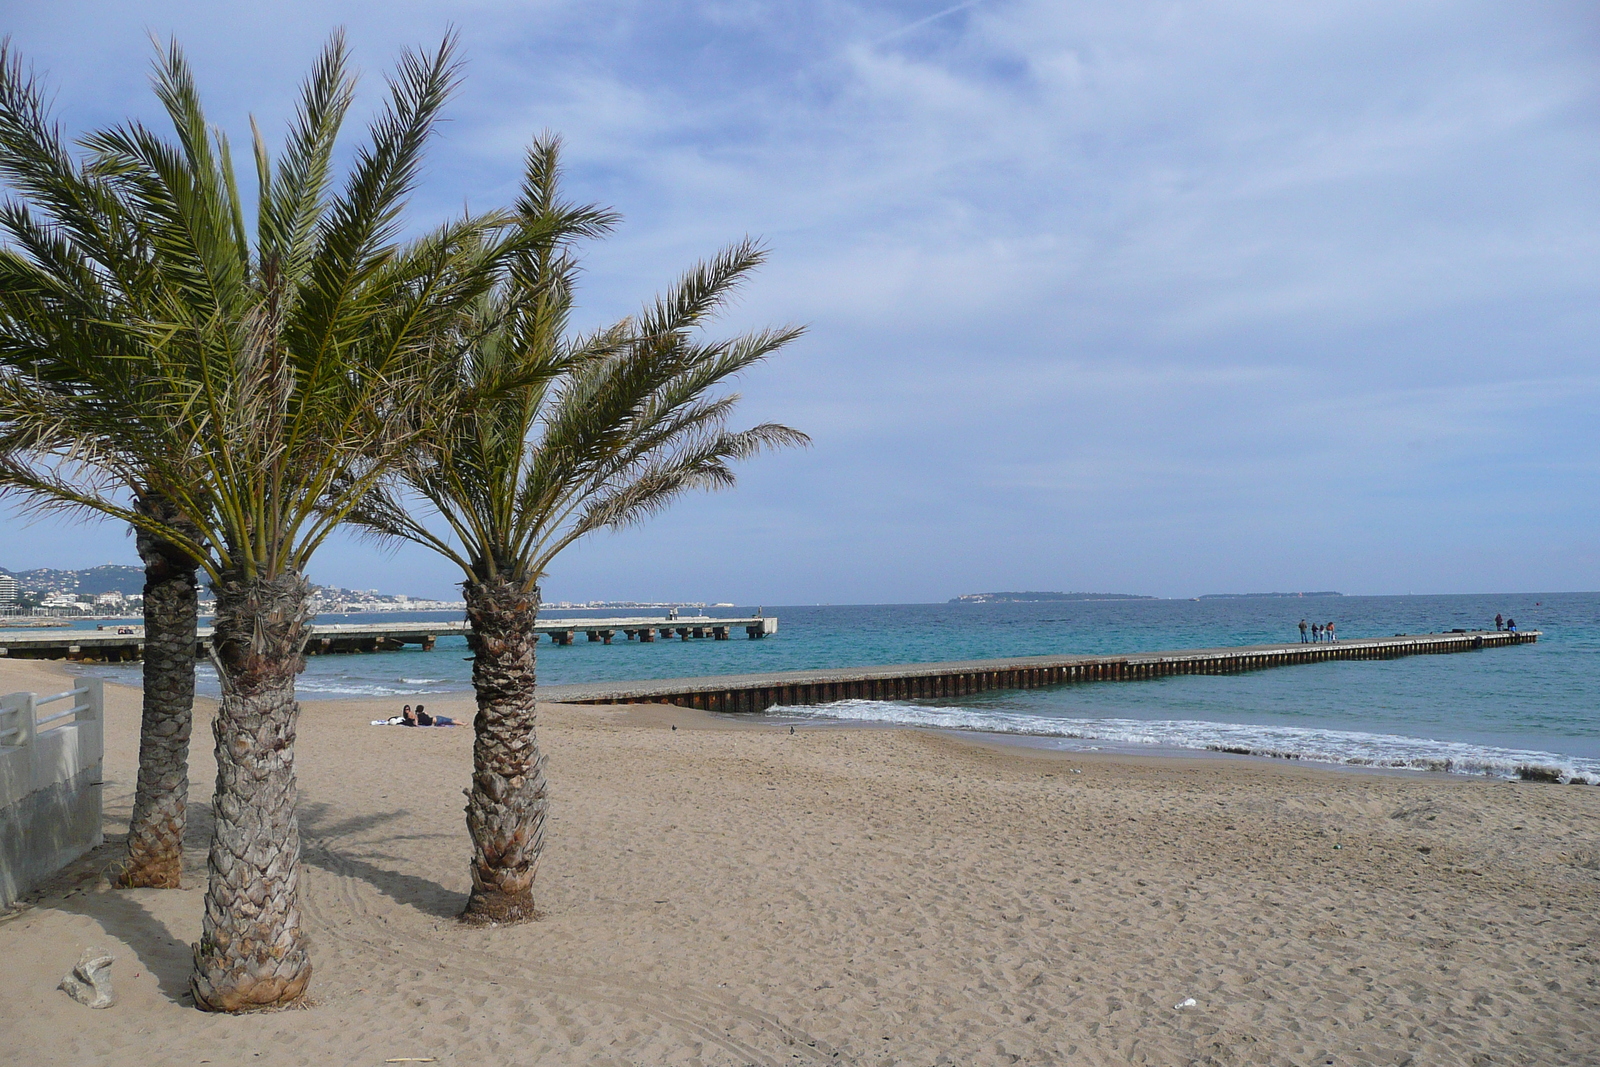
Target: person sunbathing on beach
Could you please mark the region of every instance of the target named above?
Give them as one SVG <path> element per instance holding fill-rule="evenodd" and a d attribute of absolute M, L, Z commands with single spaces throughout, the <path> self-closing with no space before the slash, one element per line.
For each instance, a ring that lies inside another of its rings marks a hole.
<path fill-rule="evenodd" d="M 414 723 L 407 721 L 415 717 L 414 716 L 410 705 L 405 705 L 400 715 L 384 719 L 372 721 L 372 725 L 414 725 Z"/>
<path fill-rule="evenodd" d="M 410 705 L 404 705 L 400 715 L 386 719 L 372 720 L 372 725 L 396 725 L 409 727 L 430 726 L 450 727 L 460 725 L 448 716 L 434 716 L 426 713 L 425 706 L 418 704 L 414 710 Z"/>
<path fill-rule="evenodd" d="M 403 710 L 402 714 L 403 720 L 402 725 L 409 726 L 453 726 L 457 725 L 452 718 L 445 716 L 432 716 L 425 712 L 425 706 L 419 704 L 413 712 L 408 704 Z"/>

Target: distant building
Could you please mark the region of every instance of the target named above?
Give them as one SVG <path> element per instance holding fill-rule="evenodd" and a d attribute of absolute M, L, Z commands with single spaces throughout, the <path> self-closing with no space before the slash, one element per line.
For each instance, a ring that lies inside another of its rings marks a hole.
<path fill-rule="evenodd" d="M 19 600 L 19 588 L 16 579 L 9 575 L 0 574 L 0 605 L 13 604 Z"/>
<path fill-rule="evenodd" d="M 75 595 L 67 593 L 53 593 L 43 599 L 40 606 L 44 614 L 58 616 L 81 614 L 86 606 L 79 601 Z"/>

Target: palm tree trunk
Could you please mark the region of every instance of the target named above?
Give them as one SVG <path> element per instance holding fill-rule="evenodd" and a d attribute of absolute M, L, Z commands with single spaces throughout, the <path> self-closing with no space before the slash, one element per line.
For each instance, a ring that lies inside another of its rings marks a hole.
<path fill-rule="evenodd" d="M 226 576 L 219 588 L 213 645 L 222 683 L 222 698 L 215 724 L 217 782 L 213 805 L 215 818 L 201 939 L 194 949 L 195 969 L 190 986 L 197 1006 L 210 1011 L 240 1012 L 285 1005 L 302 996 L 312 974 L 307 942 L 300 925 L 301 845 L 296 815 L 297 789 L 293 757 L 299 707 L 295 698 L 295 677 L 304 667 L 303 647 L 310 631 L 309 584 L 301 574 L 291 572 L 272 578 Z"/>
<path fill-rule="evenodd" d="M 539 591 L 507 580 L 464 583 L 473 660 L 473 682 L 477 705 L 472 782 L 466 814 L 473 847 L 471 893 L 462 918 L 476 924 L 523 922 L 536 917 L 532 889 L 548 804 L 543 758 L 536 743 L 535 669 Z"/>
<path fill-rule="evenodd" d="M 198 606 L 196 563 L 175 545 L 140 530 L 136 532 L 137 549 L 145 565 L 143 695 L 136 792 L 127 845 L 127 861 L 117 881 L 127 887 L 180 888 L 188 783 L 187 759 L 193 720 L 194 668 Z"/>

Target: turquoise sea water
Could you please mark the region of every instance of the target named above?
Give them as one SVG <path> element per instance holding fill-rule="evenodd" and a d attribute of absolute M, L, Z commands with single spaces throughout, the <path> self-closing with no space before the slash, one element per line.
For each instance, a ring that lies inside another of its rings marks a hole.
<path fill-rule="evenodd" d="M 1496 611 L 1515 618 L 1520 628 L 1544 631 L 1538 644 L 1464 654 L 1314 664 L 1229 676 L 1200 675 L 994 693 L 937 702 L 852 701 L 819 707 L 776 709 L 774 714 L 796 718 L 917 725 L 1027 736 L 1046 744 L 1080 748 L 1242 749 L 1254 753 L 1350 763 L 1510 775 L 1522 763 L 1556 767 L 1580 781 L 1600 779 L 1600 593 L 1131 601 L 1040 604 L 946 605 L 764 606 L 780 619 L 780 633 L 762 640 L 626 642 L 539 646 L 540 681 L 551 684 L 1068 653 L 1121 653 L 1295 640 L 1298 620 L 1335 621 L 1341 639 L 1492 626 Z M 434 650 L 313 657 L 299 687 L 303 700 L 359 695 L 406 698 L 470 688 L 464 639 L 441 639 Z M 114 677 L 137 674 L 124 667 L 94 669 Z M 732 617 L 754 613 L 743 607 L 715 613 Z M 336 616 L 326 622 L 362 622 L 361 616 Z M 567 612 L 550 618 L 619 614 Z"/>

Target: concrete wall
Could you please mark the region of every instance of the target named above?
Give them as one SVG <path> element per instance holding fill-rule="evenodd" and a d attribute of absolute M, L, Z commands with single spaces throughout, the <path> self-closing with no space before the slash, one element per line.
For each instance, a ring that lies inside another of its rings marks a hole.
<path fill-rule="evenodd" d="M 74 690 L 53 699 L 22 692 L 0 697 L 0 906 L 9 905 L 41 881 L 102 842 L 101 805 L 103 755 L 102 684 L 99 679 L 79 679 Z"/>

